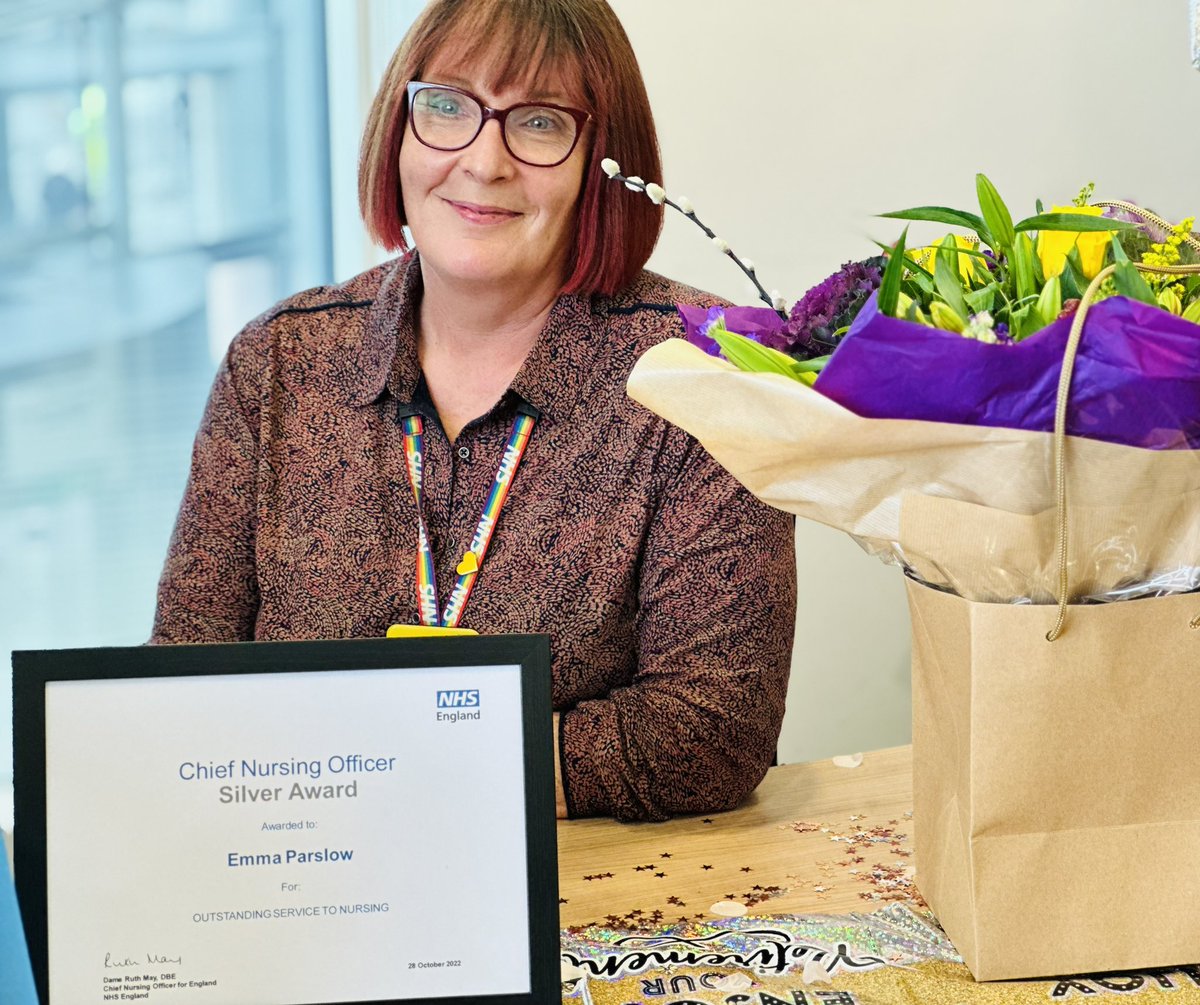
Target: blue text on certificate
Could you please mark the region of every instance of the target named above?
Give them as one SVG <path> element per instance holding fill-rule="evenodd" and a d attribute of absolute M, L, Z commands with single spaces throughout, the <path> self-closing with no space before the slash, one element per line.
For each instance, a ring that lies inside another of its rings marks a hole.
<path fill-rule="evenodd" d="M 324 863 L 347 862 L 351 860 L 354 853 L 353 849 L 333 849 L 326 848 L 317 850 L 303 850 L 289 849 L 282 853 L 242 854 L 230 851 L 227 856 L 227 866 L 232 867 L 248 867 L 313 863 Z"/>

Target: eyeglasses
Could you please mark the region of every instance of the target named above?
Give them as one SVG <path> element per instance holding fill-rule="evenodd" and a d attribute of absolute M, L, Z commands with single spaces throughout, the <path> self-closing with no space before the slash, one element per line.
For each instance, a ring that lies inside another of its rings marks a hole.
<path fill-rule="evenodd" d="M 480 99 L 466 91 L 453 87 L 413 81 L 407 85 L 409 119 L 415 136 L 424 145 L 442 151 L 462 150 L 474 141 L 488 120 L 495 119 L 500 127 L 505 148 L 517 160 L 530 166 L 551 167 L 561 164 L 571 155 L 590 114 L 576 109 L 545 103 L 522 103 L 500 110 L 487 107 Z"/>

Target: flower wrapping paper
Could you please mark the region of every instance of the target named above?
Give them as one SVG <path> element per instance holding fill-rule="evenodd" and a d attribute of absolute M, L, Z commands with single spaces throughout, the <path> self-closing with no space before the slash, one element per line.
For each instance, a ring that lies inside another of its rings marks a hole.
<path fill-rule="evenodd" d="M 817 380 L 816 389 L 858 415 L 873 418 L 902 418 L 1053 432 L 1058 382 L 1072 318 L 1061 318 L 1017 345 L 991 345 L 879 313 L 873 294 Z M 1067 423 L 1067 434 L 1150 449 L 1196 449 L 1200 440 L 1200 326 L 1161 310 L 1123 297 L 1112 297 L 1090 308 L 1073 371 Z"/>
<path fill-rule="evenodd" d="M 871 552 L 903 565 L 924 581 L 976 601 L 1053 603 L 1056 593 L 1053 437 L 1049 432 L 947 422 L 860 417 L 815 389 L 777 374 L 743 372 L 680 339 L 669 340 L 646 352 L 635 366 L 627 386 L 630 397 L 689 432 L 750 491 L 770 505 L 850 533 Z M 1156 595 L 1200 586 L 1200 452 L 1186 449 L 1154 450 L 1070 436 L 1067 445 L 1070 578 L 1075 595 L 1111 599 L 1135 595 Z"/>

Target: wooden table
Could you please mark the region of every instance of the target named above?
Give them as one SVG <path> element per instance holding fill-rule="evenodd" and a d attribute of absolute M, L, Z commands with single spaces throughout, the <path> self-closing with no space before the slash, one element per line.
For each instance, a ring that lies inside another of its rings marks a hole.
<path fill-rule="evenodd" d="M 745 805 L 734 811 L 703 817 L 686 817 L 659 824 L 624 824 L 598 819 L 559 822 L 558 832 L 561 925 L 565 928 L 596 924 L 638 929 L 720 916 L 711 908 L 725 900 L 742 904 L 753 914 L 844 913 L 873 910 L 894 899 L 922 904 L 913 886 L 911 747 L 867 753 L 858 767 L 838 767 L 832 760 L 775 767 Z"/>

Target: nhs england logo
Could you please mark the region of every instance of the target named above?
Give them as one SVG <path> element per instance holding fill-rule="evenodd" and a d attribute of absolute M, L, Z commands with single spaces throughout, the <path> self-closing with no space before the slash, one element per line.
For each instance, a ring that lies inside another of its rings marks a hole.
<path fill-rule="evenodd" d="M 480 693 L 476 688 L 468 690 L 440 690 L 436 692 L 436 721 L 441 722 L 457 723 L 481 719 L 480 704 Z"/>
<path fill-rule="evenodd" d="M 480 704 L 479 690 L 439 690 L 436 694 L 436 703 L 438 708 L 478 708 Z"/>

